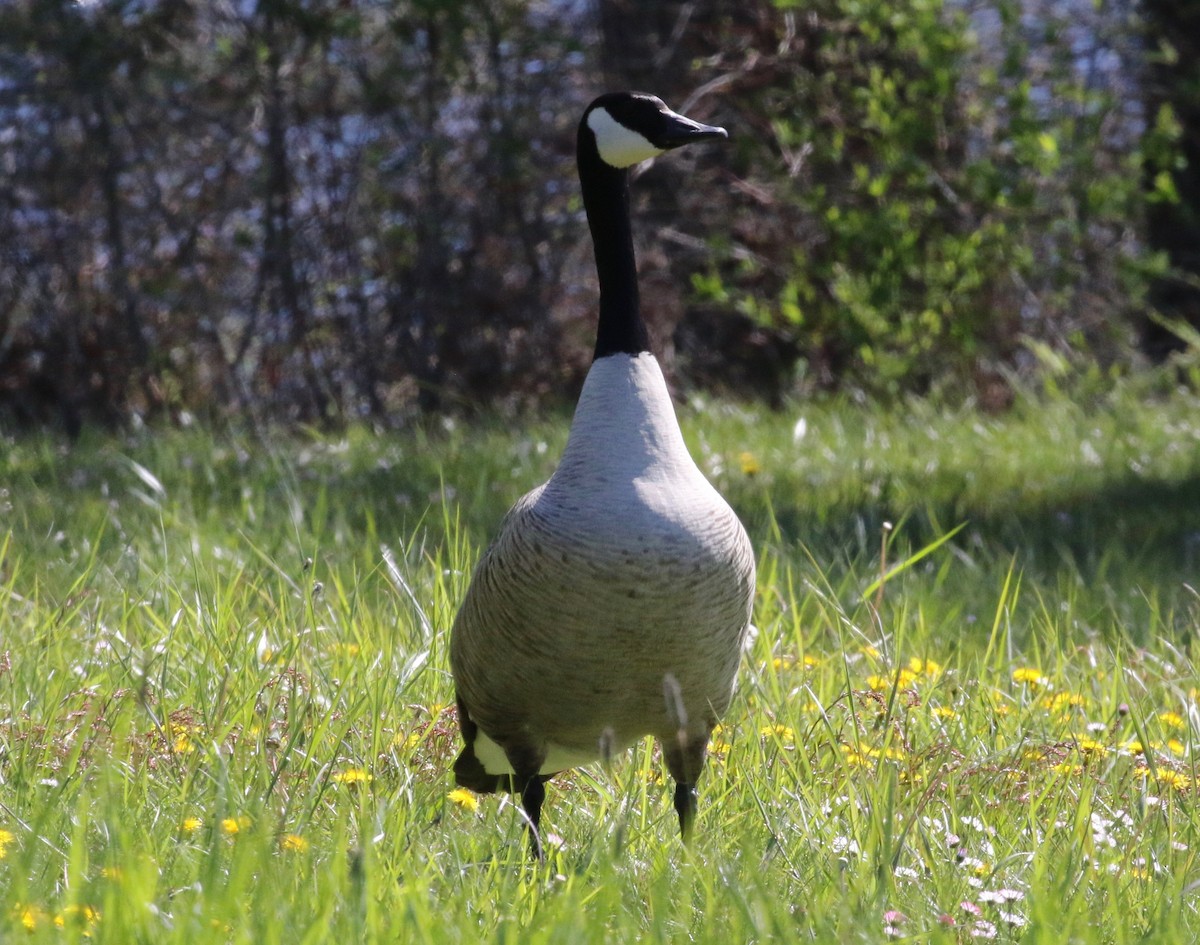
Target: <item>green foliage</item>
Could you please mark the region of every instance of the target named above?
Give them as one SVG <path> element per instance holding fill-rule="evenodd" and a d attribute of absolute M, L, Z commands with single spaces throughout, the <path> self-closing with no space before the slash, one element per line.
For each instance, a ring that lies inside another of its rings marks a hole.
<path fill-rule="evenodd" d="M 342 438 L 257 439 L 231 432 L 151 430 L 119 442 L 86 437 L 73 451 L 46 437 L 5 442 L 0 465 L 0 940 L 119 942 L 877 942 L 893 936 L 942 944 L 996 939 L 1038 945 L 1194 941 L 1197 935 L 1197 695 L 1195 570 L 1200 519 L 1200 402 L 1165 383 L 1161 391 L 1106 385 L 1073 400 L 1024 396 L 1003 419 L 909 403 L 863 412 L 838 401 L 805 406 L 803 418 L 699 402 L 681 411 L 690 448 L 746 520 L 760 558 L 759 633 L 743 664 L 739 694 L 712 746 L 694 849 L 680 848 L 661 762 L 646 744 L 610 767 L 582 769 L 552 782 L 545 818 L 552 850 L 544 868 L 528 862 L 519 818 L 506 800 L 452 795 L 448 768 L 457 746 L 444 637 L 480 549 L 508 504 L 550 470 L 565 438 L 563 419 L 516 434 L 504 422 L 383 436 L 355 427 Z"/>
<path fill-rule="evenodd" d="M 1126 346 L 1131 302 L 1144 284 L 1144 270 L 1124 265 L 1147 252 L 1128 237 L 1146 199 L 1172 200 L 1169 176 L 1159 180 L 1149 198 L 1143 194 L 1143 162 L 1156 166 L 1174 154 L 1169 113 L 1162 112 L 1141 147 L 1128 109 L 1129 81 L 1113 75 L 1098 79 L 1096 62 L 1112 48 L 1130 53 L 1113 35 L 1127 27 L 1095 14 L 1082 25 L 1043 5 L 1030 15 L 1041 25 L 1036 37 L 1021 4 L 1006 1 L 975 12 L 937 0 L 827 0 L 796 16 L 785 3 L 770 19 L 779 53 L 752 70 L 746 113 L 773 115 L 769 133 L 742 144 L 739 169 L 767 194 L 783 225 L 753 228 L 760 207 L 747 207 L 741 239 L 694 287 L 705 300 L 732 299 L 747 316 L 796 340 L 817 383 L 846 382 L 880 392 L 923 391 L 941 383 L 969 381 L 979 368 L 1015 363 L 1024 336 L 1107 361 Z M 1080 53 L 1081 32 L 1093 46 Z"/>

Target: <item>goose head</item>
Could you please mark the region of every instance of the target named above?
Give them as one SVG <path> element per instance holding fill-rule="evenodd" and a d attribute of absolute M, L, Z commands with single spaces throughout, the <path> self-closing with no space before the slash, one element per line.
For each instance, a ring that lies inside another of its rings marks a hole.
<path fill-rule="evenodd" d="M 678 147 L 702 140 L 728 137 L 724 128 L 702 124 L 673 111 L 660 99 L 647 93 L 631 92 L 607 93 L 594 100 L 584 113 L 579 130 L 580 153 L 593 149 L 600 161 L 614 169 L 624 169 Z"/>
<path fill-rule="evenodd" d="M 585 109 L 577 131 L 577 161 L 584 206 L 592 236 L 600 291 L 600 307 L 595 360 L 619 353 L 633 355 L 649 351 L 649 334 L 640 312 L 636 268 L 629 207 L 629 169 L 641 162 L 693 142 L 729 137 L 723 128 L 703 124 L 672 111 L 661 99 L 643 92 L 615 92 L 601 95 Z"/>

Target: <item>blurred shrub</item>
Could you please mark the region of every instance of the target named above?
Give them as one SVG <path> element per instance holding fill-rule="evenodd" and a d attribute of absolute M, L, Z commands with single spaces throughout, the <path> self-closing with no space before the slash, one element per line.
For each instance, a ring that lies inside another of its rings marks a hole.
<path fill-rule="evenodd" d="M 404 418 L 418 411 L 537 400 L 578 373 L 560 344 L 561 268 L 580 225 L 572 204 L 574 121 L 582 105 L 580 42 L 552 9 L 531 10 L 516 0 L 386 3 L 373 0 L 282 0 L 213 4 L 191 0 L 13 0 L 0 6 L 0 159 L 0 417 L 34 423 L 58 419 L 71 429 L 88 419 L 249 411 L 296 423 L 359 416 Z"/>
<path fill-rule="evenodd" d="M 575 392 L 589 361 L 596 291 L 573 165 L 575 117 L 602 85 L 648 87 L 684 111 L 731 127 L 729 147 L 695 149 L 649 167 L 635 189 L 644 306 L 659 348 L 687 382 L 780 400 L 798 388 L 846 386 L 881 394 L 952 387 L 1004 406 L 1007 374 L 1066 356 L 1109 363 L 1130 357 L 1132 313 L 1142 310 L 1148 283 L 1171 262 L 1142 241 L 1146 204 L 1168 205 L 1178 197 L 1179 105 L 1140 106 L 1138 30 L 1120 5 L 1007 0 L 968 5 L 931 0 L 664 0 L 656 5 L 603 0 L 596 6 L 511 0 L 274 0 L 213 4 L 196 0 L 11 0 L 0 5 L 0 422 L 37 423 L 242 413 L 300 423 L 370 417 L 399 422 L 425 411 L 521 407 Z"/>
<path fill-rule="evenodd" d="M 1129 355 L 1131 311 L 1139 303 L 1148 256 L 1138 237 L 1146 153 L 1171 149 L 1170 134 L 1157 125 L 1141 140 L 1131 24 L 1093 6 L 998 2 L 969 7 L 928 0 L 823 0 L 814 4 L 762 3 L 716 25 L 707 45 L 720 53 L 711 70 L 729 78 L 720 92 L 736 111 L 730 122 L 756 132 L 737 135 L 732 239 L 716 246 L 717 259 L 693 280 L 697 293 L 715 306 L 731 307 L 796 344 L 800 377 L 820 386 L 853 385 L 873 392 L 923 391 L 949 383 L 986 390 L 1001 371 L 1034 362 L 1025 352 L 1030 341 L 1108 361 Z"/>

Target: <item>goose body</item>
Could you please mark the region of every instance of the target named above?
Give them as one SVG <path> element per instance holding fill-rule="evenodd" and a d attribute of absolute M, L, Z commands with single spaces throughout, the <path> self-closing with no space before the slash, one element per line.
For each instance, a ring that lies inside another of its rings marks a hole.
<path fill-rule="evenodd" d="M 602 290 L 596 354 L 576 408 L 566 449 L 552 478 L 517 501 L 479 563 L 452 629 L 450 655 L 465 746 L 455 765 L 457 783 L 482 793 L 510 787 L 522 795 L 536 847 L 543 781 L 559 771 L 611 756 L 648 734 L 658 739 L 677 787 L 675 801 L 685 836 L 695 809 L 695 787 L 712 729 L 729 704 L 749 622 L 754 590 L 754 556 L 738 518 L 695 465 L 683 440 L 661 369 L 649 347 L 638 304 L 629 221 L 626 167 L 675 145 L 671 133 L 685 139 L 723 136 L 725 132 L 678 117 L 653 97 L 621 93 L 597 99 L 579 125 L 579 165 Z"/>

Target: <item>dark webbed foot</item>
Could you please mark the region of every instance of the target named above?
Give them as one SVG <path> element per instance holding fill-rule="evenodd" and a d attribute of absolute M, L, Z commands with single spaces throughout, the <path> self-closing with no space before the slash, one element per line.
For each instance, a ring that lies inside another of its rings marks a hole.
<path fill-rule="evenodd" d="M 675 781 L 674 807 L 678 815 L 682 840 L 686 843 L 690 840 L 698 806 L 697 783 L 704 766 L 708 737 L 707 732 L 700 736 L 687 737 L 681 729 L 678 739 L 670 741 L 664 739 L 660 740 L 668 769 Z"/>
<path fill-rule="evenodd" d="M 695 784 L 679 780 L 676 785 L 674 800 L 674 806 L 679 818 L 681 837 L 685 845 L 690 839 L 697 810 L 698 797 Z"/>

